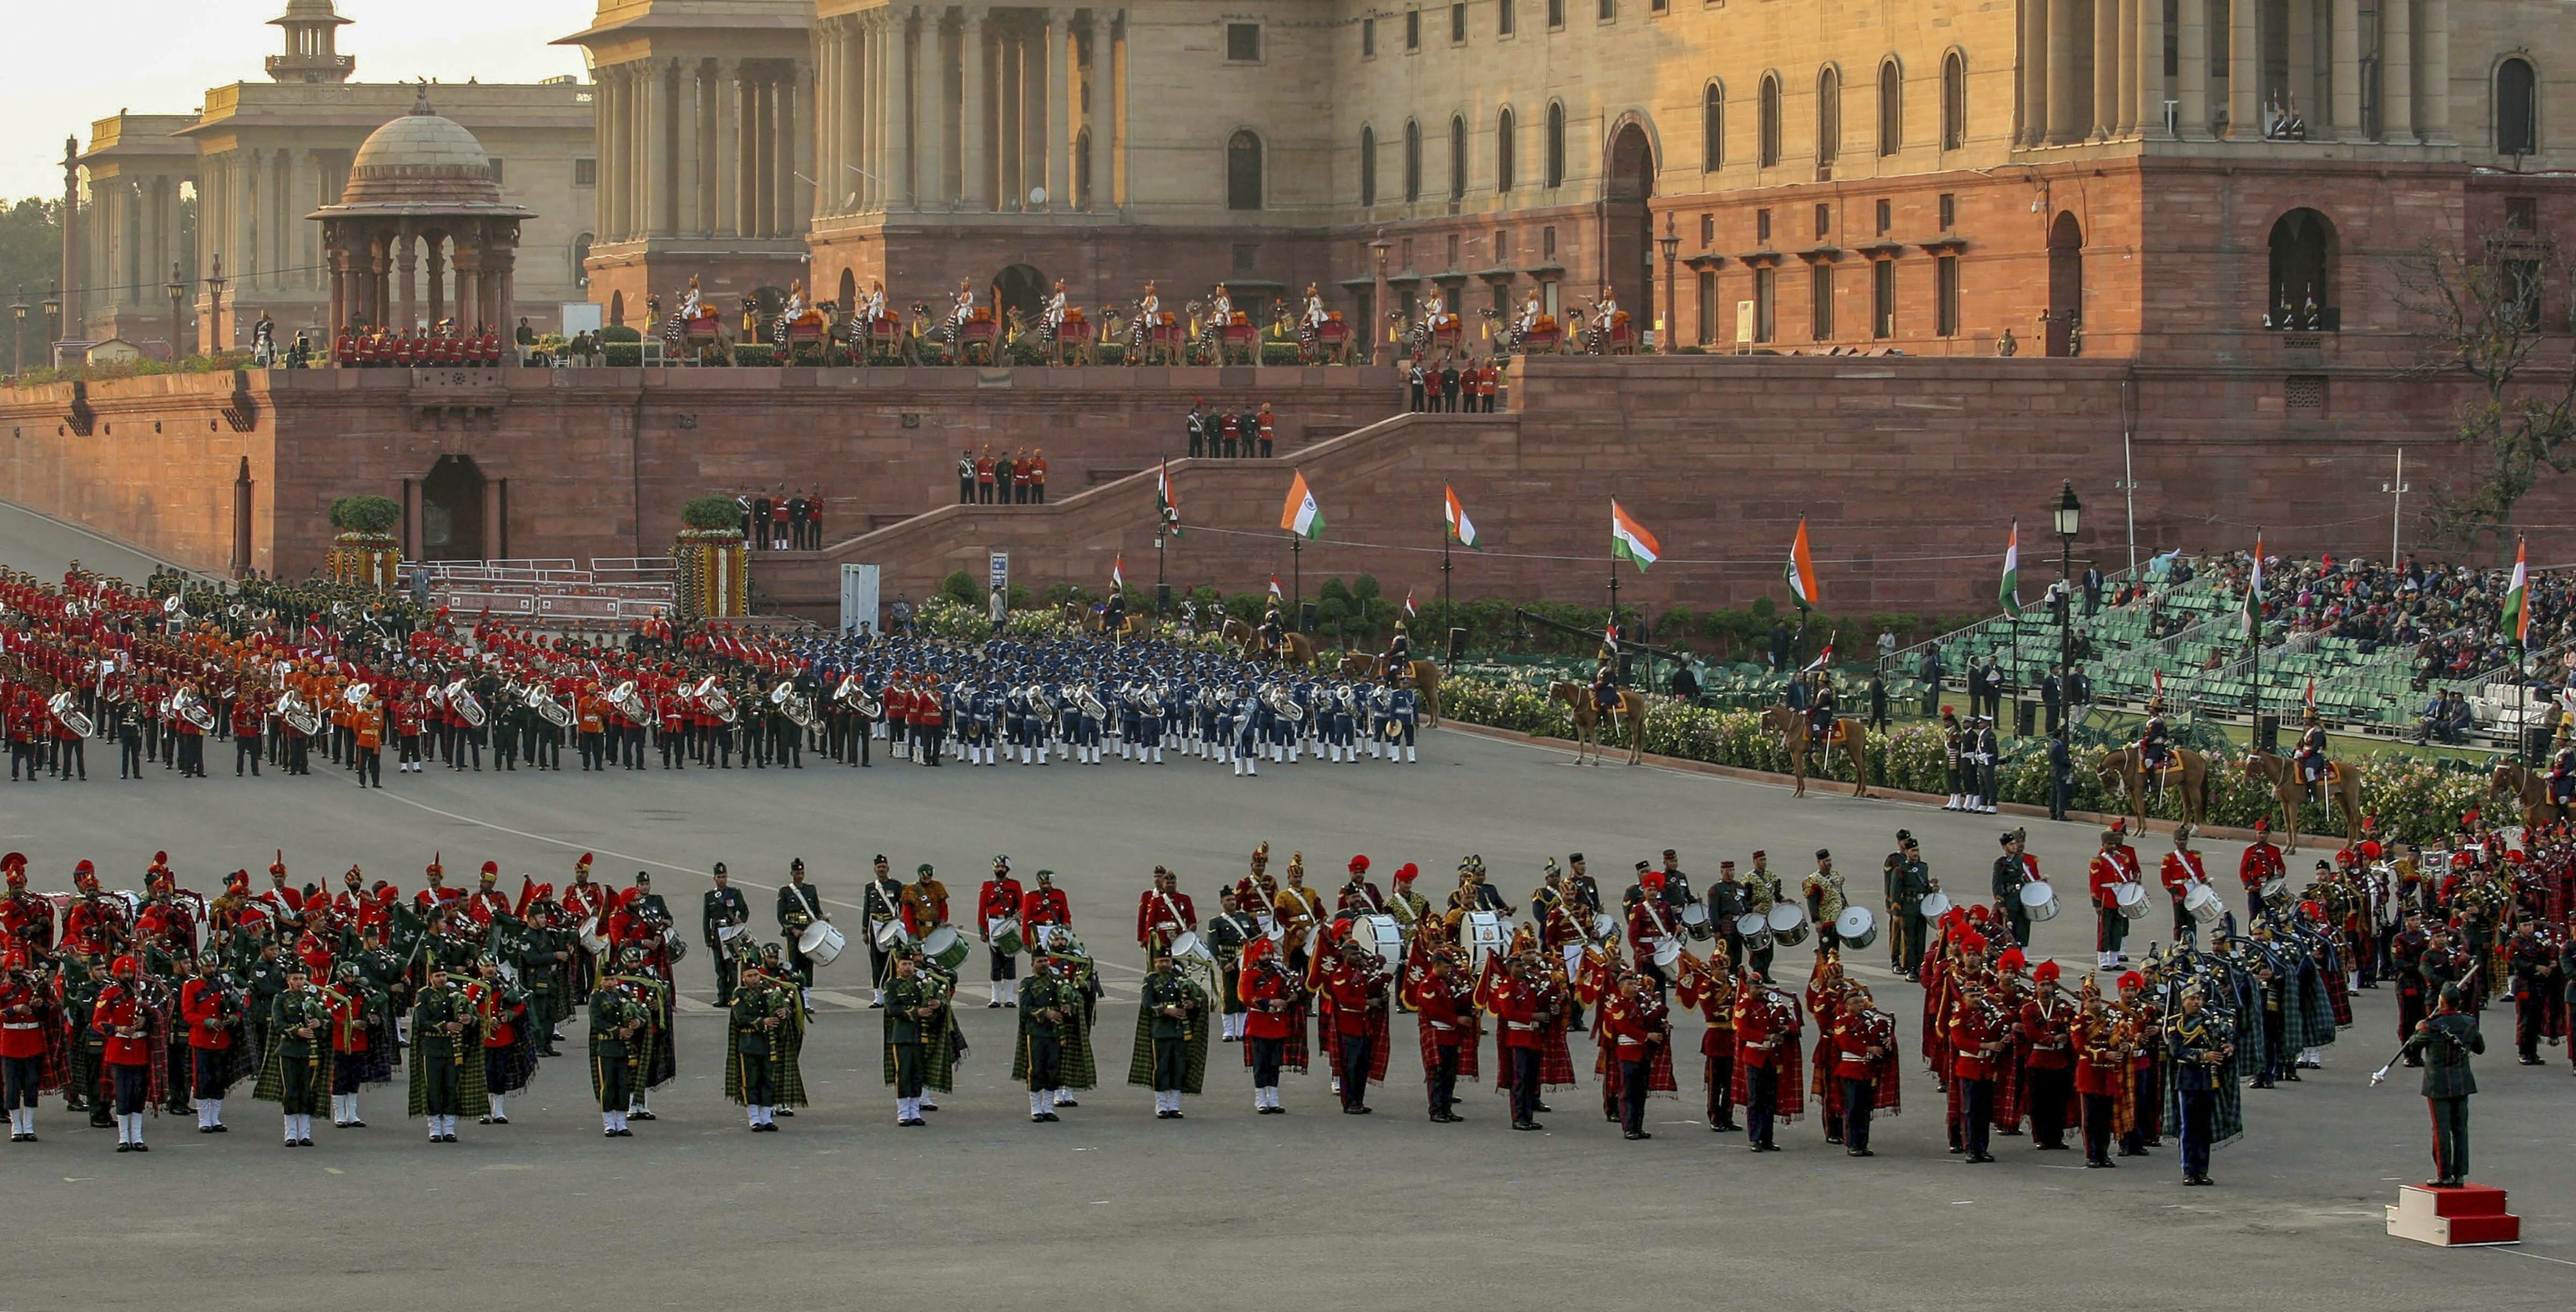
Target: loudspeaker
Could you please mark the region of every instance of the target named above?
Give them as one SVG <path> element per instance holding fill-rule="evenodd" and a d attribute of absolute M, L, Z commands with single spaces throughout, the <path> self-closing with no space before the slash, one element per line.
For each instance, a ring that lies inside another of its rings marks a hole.
<path fill-rule="evenodd" d="M 1163 583 L 1158 583 L 1155 588 L 1155 607 L 1158 614 L 1168 612 L 1172 607 L 1172 590 L 1169 584 Z"/>
<path fill-rule="evenodd" d="M 1301 601 L 1298 607 L 1298 618 L 1297 631 L 1304 633 L 1311 633 L 1316 629 L 1318 612 L 1316 601 Z"/>
<path fill-rule="evenodd" d="M 1467 631 L 1462 627 L 1453 626 L 1447 629 L 1446 660 L 1453 665 L 1463 657 L 1464 648 Z"/>

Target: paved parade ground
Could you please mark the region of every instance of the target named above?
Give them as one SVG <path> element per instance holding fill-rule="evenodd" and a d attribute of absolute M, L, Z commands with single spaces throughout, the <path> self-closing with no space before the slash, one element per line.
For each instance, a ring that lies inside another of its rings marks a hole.
<path fill-rule="evenodd" d="M 317 1150 L 281 1154 L 269 1105 L 235 1097 L 220 1139 L 161 1118 L 149 1158 L 114 1156 L 110 1136 L 50 1107 L 41 1145 L 8 1149 L 15 1305 L 155 1306 L 183 1273 L 195 1308 L 346 1306 L 394 1289 L 429 1299 L 518 1300 L 553 1288 L 624 1306 L 703 1306 L 728 1296 L 870 1305 L 895 1294 L 1008 1306 L 1049 1295 L 1171 1308 L 1323 1298 L 1541 1307 L 1659 1295 L 1799 1307 L 2208 1307 L 2252 1297 L 2271 1307 L 2557 1306 L 2576 1253 L 2566 1065 L 2513 1066 L 2507 1014 L 2493 1012 L 2476 1107 L 2478 1178 L 2511 1188 L 2531 1241 L 2520 1251 L 2437 1251 L 2383 1237 L 2379 1207 L 2427 1170 L 2423 1106 L 2406 1071 L 2376 1092 L 2363 1083 L 2393 1045 L 2388 993 L 2360 994 L 2361 1026 L 2300 1084 L 2247 1094 L 2249 1135 L 2217 1154 L 2218 1190 L 2184 1192 L 2170 1146 L 2105 1173 L 1999 1138 L 2000 1163 L 1971 1169 L 1943 1152 L 1939 1098 L 1913 1054 L 1919 992 L 1887 975 L 1883 944 L 1852 962 L 1904 1025 L 1905 1105 L 1864 1163 L 1825 1146 L 1812 1115 L 1765 1158 L 1698 1122 L 1697 1019 L 1678 1021 L 1684 1095 L 1649 1106 L 1652 1142 L 1627 1143 L 1601 1118 L 1589 1036 L 1574 1037 L 1584 1088 L 1554 1093 L 1546 1134 L 1514 1134 L 1489 1086 L 1469 1094 L 1462 1126 L 1425 1121 L 1410 1020 L 1398 1017 L 1390 1082 L 1367 1119 L 1333 1113 L 1322 1072 L 1287 1079 L 1287 1118 L 1254 1117 L 1237 1047 L 1221 1044 L 1186 1121 L 1155 1121 L 1146 1092 L 1122 1088 L 1139 968 L 1132 909 L 1154 863 L 1171 865 L 1204 909 L 1257 841 L 1306 852 L 1316 885 L 1330 889 L 1351 852 L 1421 864 L 1435 901 L 1460 855 L 1477 851 L 1520 905 L 1547 855 L 1583 850 L 1613 897 L 1633 860 L 1672 845 L 1703 887 L 1719 861 L 1767 847 L 1791 888 L 1816 845 L 1835 849 L 1855 891 L 1872 890 L 1895 828 L 1912 827 L 1950 887 L 1982 885 L 1999 821 L 1647 769 L 1576 767 L 1561 753 L 1442 731 L 1414 767 L 1302 764 L 1241 781 L 1203 762 L 1000 770 L 810 767 L 802 771 L 402 776 L 363 793 L 324 766 L 308 779 L 39 783 L 0 790 L 0 845 L 27 851 L 43 888 L 85 855 L 122 886 L 162 847 L 195 888 L 284 851 L 296 879 L 332 881 L 352 861 L 411 890 L 433 849 L 457 872 L 487 860 L 561 884 L 584 849 L 614 885 L 650 869 L 693 939 L 703 871 L 726 860 L 767 925 L 768 891 L 798 855 L 842 920 L 876 851 L 902 872 L 929 860 L 966 903 L 994 854 L 1057 871 L 1110 988 L 1097 1029 L 1104 1085 L 1055 1126 L 1033 1126 L 1007 1074 L 1012 1013 L 983 1010 L 980 956 L 959 996 L 970 1056 L 928 1131 L 897 1130 L 857 949 L 827 971 L 804 1064 L 814 1103 L 775 1135 L 749 1135 L 716 1080 L 722 1019 L 698 1006 L 680 1019 L 680 1076 L 633 1139 L 603 1142 L 578 1056 L 545 1065 L 506 1128 L 464 1125 L 462 1145 L 433 1147 L 400 1116 L 400 1084 L 366 1095 L 372 1129 L 319 1132 Z M 2043 823 L 2033 834 L 2044 872 L 2073 887 L 2093 831 Z M 2039 928 L 2036 957 L 2087 958 L 2090 919 L 2075 908 Z M 703 951 L 679 967 L 699 1003 L 713 996 Z M 1803 948 L 1781 953 L 1781 974 L 1803 983 Z M 2235 849 L 2215 844 L 2210 866 L 2234 870 Z"/>

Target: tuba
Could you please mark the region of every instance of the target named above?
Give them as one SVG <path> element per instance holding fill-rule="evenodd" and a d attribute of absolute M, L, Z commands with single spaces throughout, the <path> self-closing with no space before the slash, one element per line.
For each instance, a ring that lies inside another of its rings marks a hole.
<path fill-rule="evenodd" d="M 523 704 L 536 713 L 547 723 L 557 728 L 569 727 L 573 718 L 569 710 L 553 699 L 542 683 L 532 682 L 524 689 Z"/>
<path fill-rule="evenodd" d="M 1108 715 L 1107 708 L 1100 700 L 1095 689 L 1088 683 L 1076 687 L 1073 694 L 1073 699 L 1077 707 L 1084 716 L 1092 719 L 1105 720 Z"/>
<path fill-rule="evenodd" d="M 870 696 L 865 686 L 854 676 L 846 676 L 832 695 L 832 701 L 847 702 L 850 708 L 863 718 L 872 720 L 882 713 L 882 704 Z"/>
<path fill-rule="evenodd" d="M 486 720 L 486 713 L 478 698 L 466 686 L 465 679 L 461 676 L 447 686 L 444 693 L 444 698 L 448 706 L 468 727 L 481 728 Z"/>
<path fill-rule="evenodd" d="M 93 735 L 94 725 L 90 716 L 77 707 L 75 695 L 69 690 L 54 693 L 47 703 L 50 712 L 57 721 L 80 738 L 87 738 Z"/>
<path fill-rule="evenodd" d="M 638 724 L 649 723 L 652 718 L 637 692 L 637 684 L 631 680 L 625 680 L 610 689 L 604 694 L 604 700 L 621 715 Z M 567 713 L 562 721 L 549 720 L 560 725 L 569 723 L 571 717 Z"/>
<path fill-rule="evenodd" d="M 202 732 L 210 732 L 214 726 L 214 717 L 211 710 L 199 698 L 192 686 L 182 686 L 169 701 L 170 711 L 195 726 Z"/>
<path fill-rule="evenodd" d="M 1261 694 L 1262 702 L 1277 716 L 1293 725 L 1302 725 L 1306 717 L 1306 710 L 1284 686 L 1276 683 L 1264 685 Z"/>
<path fill-rule="evenodd" d="M 690 697 L 701 705 L 707 713 L 729 726 L 738 720 L 738 711 L 729 693 L 718 685 L 717 676 L 709 675 L 690 690 Z"/>
<path fill-rule="evenodd" d="M 280 700 L 277 710 L 279 717 L 299 734 L 307 738 L 317 736 L 324 726 L 321 716 L 304 702 L 298 694 L 289 689 Z"/>

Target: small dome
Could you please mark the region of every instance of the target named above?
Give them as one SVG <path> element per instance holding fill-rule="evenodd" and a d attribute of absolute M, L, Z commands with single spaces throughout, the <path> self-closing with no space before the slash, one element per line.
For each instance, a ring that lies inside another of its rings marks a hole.
<path fill-rule="evenodd" d="M 500 199 L 498 186 L 493 182 L 489 157 L 473 134 L 461 125 L 432 111 L 424 91 L 410 114 L 391 120 L 373 132 L 355 153 L 341 202 L 346 205 L 395 202 L 456 202 L 494 204 Z"/>

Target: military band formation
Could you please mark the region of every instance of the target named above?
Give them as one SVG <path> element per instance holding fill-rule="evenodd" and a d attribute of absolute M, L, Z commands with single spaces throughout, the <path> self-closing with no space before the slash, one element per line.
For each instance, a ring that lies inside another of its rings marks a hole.
<path fill-rule="evenodd" d="M 1490 1078 L 1511 1129 L 1531 1132 L 1577 1079 L 1572 1035 L 1590 1032 L 1603 1121 L 1642 1141 L 1649 1097 L 1679 1095 L 1680 1015 L 1697 1018 L 1704 1123 L 1762 1153 L 1782 1151 L 1781 1125 L 1815 1114 L 1825 1143 L 1870 1158 L 1876 1121 L 1901 1109 L 1901 1022 L 1845 964 L 1885 936 L 1894 972 L 1923 986 L 1914 1050 L 1941 1098 L 1948 1151 L 1979 1166 L 2010 1136 L 2106 1170 L 2176 1141 L 2185 1183 L 2211 1183 L 2211 1152 L 2244 1132 L 2247 1093 L 2296 1084 L 2353 1025 L 2356 993 L 2390 986 L 2404 1061 L 2425 1066 L 2442 1181 L 2466 1178 L 2466 1099 L 2484 1004 L 2510 996 L 2524 1065 L 2565 1041 L 2575 951 L 2563 929 L 2576 853 L 2566 835 L 2510 851 L 2470 819 L 2450 853 L 2350 848 L 2292 893 L 2276 847 L 2258 842 L 2240 865 L 2248 913 L 2209 905 L 2210 881 L 2183 833 L 2162 868 L 2178 941 L 2131 957 L 2122 941 L 2148 879 L 2124 832 L 2111 829 L 2085 875 L 2108 948 L 2092 970 L 2032 958 L 2027 925 L 2057 915 L 2057 895 L 2014 830 L 2003 834 L 1988 899 L 1946 892 L 1907 831 L 1883 861 L 1881 897 L 1857 896 L 1824 849 L 1793 889 L 1759 851 L 1699 892 L 1670 849 L 1610 900 L 1580 854 L 1544 860 L 1537 886 L 1516 906 L 1471 855 L 1436 901 L 1410 862 L 1379 884 L 1368 856 L 1349 857 L 1336 887 L 1310 885 L 1302 852 L 1275 874 L 1266 842 L 1205 910 L 1160 866 L 1111 933 L 1131 934 L 1146 959 L 1126 1078 L 1170 1121 L 1205 1090 L 1213 1044 L 1238 1044 L 1255 1115 L 1287 1115 L 1282 1074 L 1325 1067 L 1340 1114 L 1367 1115 L 1410 1012 L 1430 1122 L 1469 1121 L 1460 1082 Z M 597 881 L 586 853 L 561 889 L 483 862 L 470 891 L 431 859 L 411 892 L 350 866 L 333 889 L 292 877 L 280 851 L 262 888 L 237 870 L 207 897 L 157 854 L 136 891 L 110 890 L 88 860 L 69 866 L 67 890 L 32 892 L 28 858 L 8 853 L 0 912 L 0 1057 L 14 1143 L 35 1143 L 45 1096 L 117 1133 L 117 1152 L 147 1151 L 147 1117 L 193 1115 L 198 1134 L 223 1134 L 234 1087 L 279 1108 L 285 1147 L 310 1148 L 326 1105 L 335 1132 L 366 1128 L 360 1099 L 402 1079 L 406 1111 L 438 1145 L 460 1142 L 462 1121 L 507 1127 L 510 1098 L 567 1055 L 584 1065 L 604 1137 L 629 1138 L 678 1071 L 678 972 L 691 938 L 645 871 L 621 889 Z M 1023 882 L 1000 856 L 968 906 L 924 863 L 903 880 L 879 854 L 855 909 L 898 1127 L 925 1128 L 977 1039 L 1007 1044 L 1034 1123 L 1053 1123 L 1099 1085 L 1099 963 L 1051 870 Z M 799 858 L 763 916 L 717 864 L 696 924 L 724 1020 L 723 1089 L 756 1134 L 808 1104 L 799 1058 L 816 1022 L 810 990 L 850 944 Z M 979 966 L 998 1025 L 965 1023 Z"/>
<path fill-rule="evenodd" d="M 872 767 L 877 753 L 922 766 L 1088 765 L 1198 758 L 1249 778 L 1265 763 L 1417 763 L 1417 731 L 1437 710 L 1403 628 L 1365 672 L 1292 669 L 1276 657 L 1290 645 L 1276 609 L 1234 649 L 1184 629 L 1181 639 L 1000 639 L 972 646 L 890 634 L 757 633 L 715 624 L 680 634 L 660 620 L 636 626 L 622 642 L 546 636 L 489 620 L 463 620 L 398 598 L 325 584 L 246 584 L 234 592 L 184 591 L 158 580 L 136 588 L 74 570 L 58 586 L 18 575 L 0 579 L 0 721 L 7 728 L 12 781 L 87 780 L 91 742 L 115 756 L 120 781 L 165 772 L 198 778 L 229 760 L 235 775 L 308 775 L 319 758 L 370 788 L 386 773 L 486 770 L 564 770 L 567 746 L 580 771 L 805 768 L 807 761 Z M 1127 628 L 1123 596 L 1112 596 L 1101 617 L 1111 635 Z"/>

